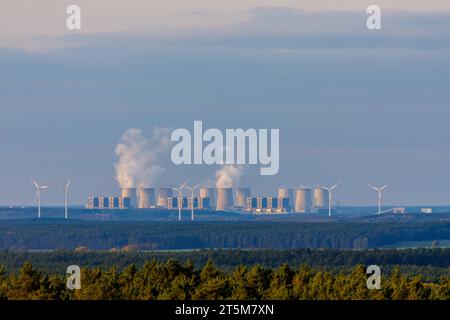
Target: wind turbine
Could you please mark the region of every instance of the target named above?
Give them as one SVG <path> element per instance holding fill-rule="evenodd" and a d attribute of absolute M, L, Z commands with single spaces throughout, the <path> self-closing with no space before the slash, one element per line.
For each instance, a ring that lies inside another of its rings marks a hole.
<path fill-rule="evenodd" d="M 197 184 L 197 185 L 191 188 L 186 186 L 186 190 L 187 189 L 191 191 L 191 221 L 194 221 L 194 192 L 200 185 L 201 184 Z"/>
<path fill-rule="evenodd" d="M 329 204 L 328 205 L 329 217 L 331 217 L 331 212 L 332 198 L 332 194 L 333 190 L 341 183 L 336 183 L 336 184 L 330 187 L 323 186 L 319 186 L 323 189 L 327 191 L 328 191 L 329 196 L 328 199 Z"/>
<path fill-rule="evenodd" d="M 65 219 L 68 219 L 68 197 L 70 193 L 69 189 L 71 182 L 72 182 L 70 178 L 66 184 L 65 189 Z"/>
<path fill-rule="evenodd" d="M 187 183 L 187 180 L 185 183 L 181 184 L 178 188 L 172 187 L 173 190 L 178 192 L 178 202 L 177 200 L 179 212 L 179 216 L 178 220 L 181 221 L 181 211 L 183 203 L 183 195 L 182 190 L 186 187 Z M 180 202 L 181 199 L 181 204 Z"/>
<path fill-rule="evenodd" d="M 390 183 L 388 183 L 381 187 L 377 187 L 369 184 L 368 186 L 378 192 L 378 214 L 379 214 L 383 213 L 381 212 L 382 192 L 388 187 Z"/>
<path fill-rule="evenodd" d="M 30 178 L 30 179 L 36 188 L 37 190 L 36 195 L 36 199 L 38 203 L 38 218 L 41 218 L 41 190 L 49 188 L 49 186 L 41 186 L 32 178 Z"/>

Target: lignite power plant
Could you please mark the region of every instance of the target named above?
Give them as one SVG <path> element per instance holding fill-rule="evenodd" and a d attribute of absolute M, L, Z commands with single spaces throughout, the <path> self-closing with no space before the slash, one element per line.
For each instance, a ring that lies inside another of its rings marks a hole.
<path fill-rule="evenodd" d="M 150 188 L 123 188 L 121 196 L 115 197 L 107 197 L 103 196 L 93 197 L 89 197 L 86 208 L 91 209 L 164 209 L 170 210 L 179 209 L 214 210 L 219 211 L 237 211 L 262 214 L 267 213 L 308 213 L 327 210 L 331 205 L 328 190 L 321 186 L 313 188 L 303 187 L 295 189 L 293 188 L 279 188 L 277 195 L 271 196 L 252 196 L 250 188 L 215 188 L 201 187 L 198 191 L 198 196 L 183 196 L 183 191 L 175 193 L 173 189 L 168 187 Z"/>
<path fill-rule="evenodd" d="M 194 209 L 198 210 L 235 211 L 251 213 L 288 213 L 292 212 L 305 213 L 327 209 L 331 215 L 332 189 L 321 186 L 313 188 L 302 187 L 297 189 L 291 188 L 279 188 L 278 193 L 272 196 L 252 196 L 250 187 L 236 187 L 241 185 L 240 181 L 244 174 L 245 166 L 241 165 L 221 165 L 215 173 L 215 188 L 200 185 L 190 186 L 186 182 L 176 187 L 159 186 L 158 180 L 165 170 L 158 159 L 162 152 L 170 143 L 170 134 L 161 128 L 155 129 L 151 139 L 146 139 L 138 129 L 130 129 L 125 132 L 116 148 L 117 162 L 115 163 L 116 179 L 122 191 L 120 196 L 107 197 L 103 196 L 89 197 L 86 207 L 90 209 L 147 209 L 178 210 L 180 216 L 183 209 L 190 209 L 193 217 Z M 144 188 L 135 188 L 140 185 Z"/>
<path fill-rule="evenodd" d="M 86 207 L 90 209 L 147 209 L 178 210 L 180 217 L 182 209 L 190 209 L 193 220 L 194 210 L 223 211 L 234 211 L 263 214 L 268 213 L 288 213 L 292 212 L 305 213 L 327 209 L 331 215 L 332 189 L 321 186 L 313 188 L 302 187 L 297 189 L 291 188 L 279 188 L 278 193 L 271 196 L 252 196 L 250 187 L 236 187 L 241 185 L 240 181 L 244 174 L 245 166 L 241 165 L 221 165 L 215 173 L 215 188 L 200 185 L 188 186 L 186 182 L 176 187 L 155 187 L 159 178 L 165 170 L 158 161 L 161 151 L 170 144 L 170 134 L 163 129 L 159 128 L 154 131 L 151 139 L 146 139 L 138 129 L 130 129 L 125 132 L 116 148 L 117 162 L 115 163 L 116 179 L 122 191 L 120 196 L 112 197 L 99 196 L 95 197 L 89 197 Z M 136 186 L 143 186 L 143 188 L 136 188 Z"/>

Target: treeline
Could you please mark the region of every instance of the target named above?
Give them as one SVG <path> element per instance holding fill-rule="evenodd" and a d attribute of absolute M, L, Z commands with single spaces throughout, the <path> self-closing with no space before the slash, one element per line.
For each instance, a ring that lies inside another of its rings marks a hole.
<path fill-rule="evenodd" d="M 328 272 L 315 270 L 305 265 L 294 269 L 285 264 L 275 269 L 267 269 L 258 265 L 250 268 L 241 265 L 229 273 L 221 271 L 211 261 L 207 262 L 201 270 L 196 270 L 192 261 L 181 264 L 173 259 L 165 263 L 147 262 L 140 269 L 131 264 L 120 273 L 115 267 L 108 270 L 84 268 L 81 273 L 81 289 L 73 291 L 67 290 L 65 277 L 58 275 L 45 275 L 27 263 L 21 268 L 18 274 L 7 274 L 0 268 L 0 299 L 46 299 L 67 300 L 71 299 L 94 300 L 206 300 L 237 299 L 241 300 L 288 299 L 314 300 L 319 299 L 348 300 L 352 299 L 421 300 L 450 299 L 450 277 L 442 277 L 438 283 L 426 283 L 420 276 L 406 277 L 396 268 L 389 275 L 382 277 L 380 290 L 368 290 L 367 285 L 367 277 L 365 267 L 361 265 L 355 266 L 350 273 L 339 273 L 335 275 Z"/>
<path fill-rule="evenodd" d="M 280 250 L 267 249 L 257 250 L 223 249 L 214 250 L 208 249 L 175 252 L 153 251 L 145 252 L 137 251 L 132 247 L 125 250 L 113 251 L 60 250 L 48 252 L 11 251 L 0 251 L 0 263 L 7 272 L 17 272 L 22 265 L 28 261 L 45 273 L 50 274 L 64 274 L 68 266 L 73 264 L 89 268 L 100 266 L 108 269 L 114 266 L 120 271 L 124 270 L 128 265 L 133 264 L 140 268 L 147 261 L 155 260 L 161 262 L 166 262 L 172 258 L 183 263 L 191 261 L 197 266 L 202 266 L 210 260 L 221 270 L 230 271 L 240 265 L 252 266 L 259 265 L 269 268 L 276 268 L 286 263 L 295 268 L 303 264 L 313 265 L 316 269 L 327 270 L 334 274 L 343 271 L 350 271 L 356 264 L 370 265 L 374 264 L 381 266 L 384 272 L 390 272 L 394 266 L 399 266 L 403 274 L 410 275 L 422 274 L 426 281 L 438 281 L 441 276 L 450 274 L 450 248 L 418 249 L 407 249 L 403 250 L 389 249 L 361 250 L 344 250 L 326 249 L 322 250 L 302 249 Z"/>
<path fill-rule="evenodd" d="M 357 249 L 377 248 L 403 241 L 430 241 L 450 238 L 450 222 L 405 222 L 391 223 L 312 222 L 280 222 L 270 221 L 250 222 L 198 222 L 194 223 L 184 222 L 103 222 L 56 221 L 45 220 L 41 222 L 20 221 L 4 222 L 0 225 L 0 249 L 74 249 L 80 246 L 101 250 L 124 247 L 132 245 L 142 249 L 152 249 L 245 248 L 270 248 L 279 249 L 312 248 Z"/>

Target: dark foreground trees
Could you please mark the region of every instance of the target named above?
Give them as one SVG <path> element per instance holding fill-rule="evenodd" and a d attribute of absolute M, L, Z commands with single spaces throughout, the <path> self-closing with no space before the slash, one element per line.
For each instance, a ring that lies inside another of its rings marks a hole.
<path fill-rule="evenodd" d="M 398 268 L 388 275 L 383 276 L 381 290 L 367 290 L 365 269 L 361 264 L 354 267 L 351 273 L 339 273 L 334 275 L 326 271 L 314 269 L 306 265 L 293 269 L 286 264 L 276 269 L 268 269 L 257 265 L 250 268 L 241 265 L 229 273 L 218 270 L 211 261 L 207 262 L 201 270 L 196 270 L 191 262 L 181 264 L 175 260 L 159 263 L 155 261 L 147 262 L 139 270 L 132 264 L 119 273 L 115 267 L 105 271 L 98 268 L 82 270 L 81 279 L 82 290 L 70 291 L 66 288 L 66 278 L 58 275 L 46 275 L 34 269 L 30 263 L 26 263 L 17 274 L 6 274 L 0 266 L 0 299 L 81 299 L 85 300 L 102 299 L 145 300 L 152 299 L 164 300 L 181 299 L 239 299 L 243 300 L 266 299 L 332 299 L 336 300 L 361 299 L 450 299 L 450 276 L 442 277 L 439 282 L 425 282 L 420 276 L 408 277 L 402 275 Z"/>

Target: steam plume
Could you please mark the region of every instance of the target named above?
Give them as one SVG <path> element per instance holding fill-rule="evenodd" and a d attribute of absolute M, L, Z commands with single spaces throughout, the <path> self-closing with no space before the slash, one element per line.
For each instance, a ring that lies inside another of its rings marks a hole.
<path fill-rule="evenodd" d="M 170 148 L 170 128 L 154 128 L 151 138 L 147 139 L 143 137 L 141 129 L 129 129 L 121 136 L 121 141 L 117 146 L 115 150 L 118 159 L 115 164 L 116 178 L 121 188 L 147 188 L 155 184 L 159 176 L 163 174 L 165 170 L 158 162 L 158 158 Z"/>
<path fill-rule="evenodd" d="M 243 175 L 245 167 L 241 165 L 223 165 L 216 173 L 216 188 L 230 188 L 234 187 L 238 185 Z"/>

